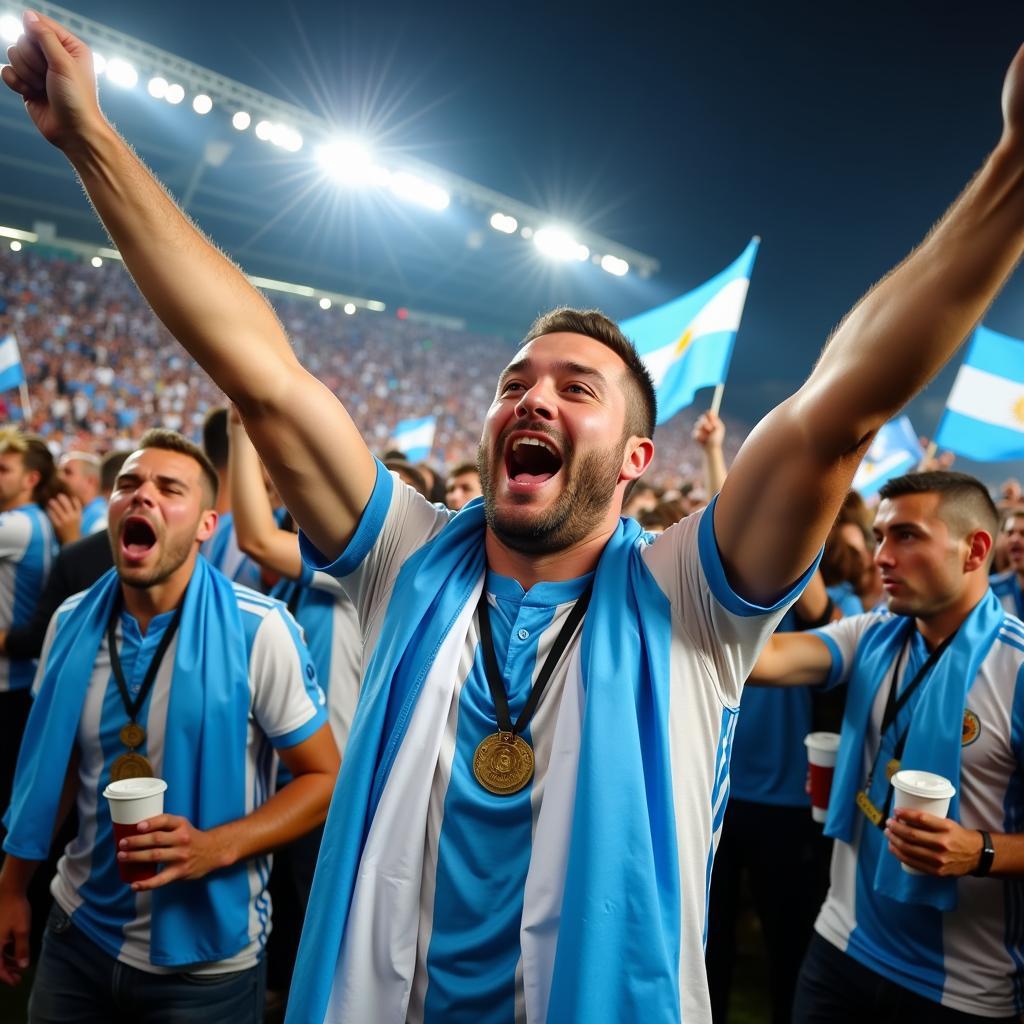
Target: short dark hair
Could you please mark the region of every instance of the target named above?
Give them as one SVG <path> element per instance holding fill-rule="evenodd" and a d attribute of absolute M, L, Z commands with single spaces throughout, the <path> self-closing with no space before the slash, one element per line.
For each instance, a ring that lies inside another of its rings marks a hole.
<path fill-rule="evenodd" d="M 985 485 L 975 477 L 965 473 L 945 470 L 909 473 L 886 482 L 879 490 L 879 498 L 884 500 L 912 494 L 935 493 L 939 495 L 944 521 L 956 531 L 964 535 L 977 529 L 983 529 L 994 538 L 998 532 L 1000 523 L 999 513 Z"/>
<path fill-rule="evenodd" d="M 471 473 L 479 475 L 479 470 L 478 465 L 474 462 L 465 461 L 457 464 L 448 472 L 447 479 L 449 482 L 454 478 L 466 474 Z"/>
<path fill-rule="evenodd" d="M 596 309 L 582 310 L 566 307 L 559 307 L 539 316 L 530 327 L 524 339 L 524 344 L 545 335 L 556 333 L 572 333 L 586 336 L 608 347 L 621 358 L 626 367 L 626 376 L 630 386 L 627 392 L 626 434 L 642 437 L 653 437 L 657 414 L 657 405 L 653 379 L 635 347 L 612 320 Z"/>
<path fill-rule="evenodd" d="M 172 451 L 192 457 L 200 466 L 206 508 L 213 508 L 216 503 L 219 486 L 219 479 L 212 463 L 201 448 L 176 431 L 162 428 L 154 428 L 147 431 L 140 440 L 135 450 L 155 449 Z"/>
<path fill-rule="evenodd" d="M 104 456 L 100 465 L 100 486 L 102 492 L 109 495 L 113 490 L 120 470 L 130 453 L 128 450 L 114 450 Z"/>
<path fill-rule="evenodd" d="M 228 418 L 228 409 L 222 405 L 210 409 L 207 413 L 203 423 L 202 432 L 202 447 L 209 461 L 217 471 L 223 471 L 227 469 L 229 453 Z"/>

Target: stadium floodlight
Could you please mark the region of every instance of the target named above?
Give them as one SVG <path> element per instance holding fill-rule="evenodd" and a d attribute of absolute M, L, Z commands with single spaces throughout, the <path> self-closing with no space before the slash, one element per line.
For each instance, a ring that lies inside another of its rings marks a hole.
<path fill-rule="evenodd" d="M 244 131 L 249 128 L 251 121 L 251 116 L 245 111 L 237 111 L 232 118 L 232 124 L 235 129 L 239 131 Z"/>
<path fill-rule="evenodd" d="M 262 141 L 270 141 L 274 126 L 269 120 L 262 120 L 257 123 L 255 129 L 256 136 Z"/>
<path fill-rule="evenodd" d="M 491 227 L 500 232 L 508 234 L 514 234 L 518 229 L 518 221 L 514 217 L 496 211 L 490 218 L 490 223 Z"/>
<path fill-rule="evenodd" d="M 192 101 L 192 107 L 195 113 L 202 115 L 208 114 L 212 110 L 213 104 L 211 97 L 205 94 L 197 94 Z"/>
<path fill-rule="evenodd" d="M 23 246 L 21 242 L 17 240 L 10 240 L 10 247 L 11 251 L 16 252 L 20 252 Z"/>
<path fill-rule="evenodd" d="M 349 302 L 344 305 L 343 309 L 345 314 L 350 315 L 354 315 L 356 312 L 356 308 L 355 303 Z"/>
<path fill-rule="evenodd" d="M 625 260 L 610 254 L 606 254 L 601 258 L 600 263 L 601 268 L 612 275 L 619 276 L 625 276 L 629 270 L 629 263 Z"/>
<path fill-rule="evenodd" d="M 106 67 L 106 78 L 116 85 L 123 88 L 134 88 L 138 81 L 138 73 L 134 66 L 124 59 L 116 57 L 108 60 Z"/>
<path fill-rule="evenodd" d="M 162 99 L 166 96 L 169 84 L 165 78 L 159 76 L 155 76 L 148 81 L 147 88 L 149 95 L 156 99 Z"/>
<path fill-rule="evenodd" d="M 363 143 L 356 139 L 338 138 L 318 146 L 315 152 L 315 158 L 322 171 L 329 177 L 340 184 L 349 185 L 385 184 L 389 177 L 388 172 L 374 162 L 370 149 Z"/>
<path fill-rule="evenodd" d="M 21 21 L 15 16 L 11 14 L 5 14 L 0 17 L 0 39 L 9 44 L 14 44 L 21 35 L 23 31 Z"/>
<path fill-rule="evenodd" d="M 436 211 L 446 210 L 450 202 L 450 194 L 439 186 L 408 172 L 401 171 L 391 174 L 389 185 L 396 196 L 420 204 Z"/>
<path fill-rule="evenodd" d="M 332 305 L 332 300 L 328 297 L 324 296 L 319 301 L 319 305 L 322 310 L 329 310 Z"/>
<path fill-rule="evenodd" d="M 103 264 L 103 260 L 98 256 L 93 256 L 91 260 L 91 265 L 95 268 L 100 268 Z"/>
<path fill-rule="evenodd" d="M 102 54 L 96 51 L 93 51 L 93 57 L 94 73 L 98 76 L 105 73 L 107 66 L 107 60 Z"/>
<path fill-rule="evenodd" d="M 173 105 L 177 105 L 181 103 L 185 97 L 185 90 L 183 86 L 177 83 L 173 83 L 168 86 L 164 97 L 169 104 Z"/>
<path fill-rule="evenodd" d="M 297 152 L 302 148 L 303 140 L 301 134 L 296 130 L 285 124 L 270 124 L 269 142 L 289 152 Z"/>
<path fill-rule="evenodd" d="M 564 229 L 552 226 L 547 226 L 538 230 L 533 236 L 534 245 L 546 256 L 553 259 L 566 261 L 575 259 L 582 260 L 589 258 L 589 250 L 578 242 Z"/>

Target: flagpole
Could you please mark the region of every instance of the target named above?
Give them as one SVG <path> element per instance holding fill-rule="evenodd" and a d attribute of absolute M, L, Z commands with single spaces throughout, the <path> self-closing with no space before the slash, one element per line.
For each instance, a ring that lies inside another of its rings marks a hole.
<path fill-rule="evenodd" d="M 719 413 L 724 392 L 724 382 L 717 385 L 716 386 L 714 391 L 710 408 L 710 412 L 717 416 Z"/>
<path fill-rule="evenodd" d="M 919 471 L 924 466 L 931 462 L 935 455 L 938 447 L 935 440 L 931 440 L 928 445 L 923 458 L 919 466 Z"/>

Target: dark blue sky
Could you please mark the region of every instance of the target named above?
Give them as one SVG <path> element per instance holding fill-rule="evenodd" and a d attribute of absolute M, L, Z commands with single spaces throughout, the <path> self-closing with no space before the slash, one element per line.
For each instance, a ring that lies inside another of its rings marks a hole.
<path fill-rule="evenodd" d="M 605 279 L 595 301 L 620 318 L 688 289 L 732 261 L 755 232 L 763 237 L 726 395 L 726 410 L 753 419 L 799 384 L 830 329 L 862 292 L 914 245 L 978 167 L 1000 132 L 999 94 L 1005 68 L 1024 36 L 1024 3 L 1014 2 L 619 4 L 433 4 L 383 0 L 355 5 L 301 2 L 279 5 L 181 0 L 166 5 L 88 0 L 80 12 L 247 83 L 329 114 L 345 126 L 369 129 L 387 143 L 654 255 L 663 263 L 657 280 L 642 287 Z M 1018 274 L 985 321 L 996 329 L 1024 337 L 1024 275 Z M 523 327 L 541 307 L 562 300 L 559 272 L 544 268 L 520 314 Z M 921 432 L 933 430 L 951 379 L 949 372 L 911 410 Z"/>

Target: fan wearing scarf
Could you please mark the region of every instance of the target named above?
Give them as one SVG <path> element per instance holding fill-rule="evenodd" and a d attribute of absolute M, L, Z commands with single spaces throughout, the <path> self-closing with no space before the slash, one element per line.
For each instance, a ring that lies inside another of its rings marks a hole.
<path fill-rule="evenodd" d="M 727 795 L 730 744 L 741 688 L 760 647 L 800 591 L 873 435 L 956 351 L 1024 251 L 1024 51 L 1010 68 L 1004 95 L 1005 131 L 981 170 L 920 247 L 862 300 L 836 331 L 806 383 L 750 433 L 716 502 L 653 539 L 620 514 L 626 491 L 652 462 L 655 400 L 648 371 L 616 326 L 596 311 L 557 310 L 539 319 L 502 373 L 484 421 L 478 459 L 484 496 L 453 515 L 428 504 L 377 463 L 339 398 L 301 366 L 269 304 L 179 210 L 101 114 L 89 48 L 55 21 L 28 11 L 2 80 L 22 97 L 38 131 L 67 155 L 147 302 L 232 401 L 301 532 L 306 562 L 339 578 L 358 610 L 364 642 L 363 683 L 322 846 L 287 1014 L 296 1024 L 434 1022 L 710 1021 L 703 949 L 710 870 Z"/>
<path fill-rule="evenodd" d="M 324 820 L 339 762 L 312 661 L 294 621 L 282 605 L 230 581 L 199 556 L 199 546 L 215 526 L 216 475 L 200 449 L 173 431 L 149 431 L 121 469 L 109 505 L 109 531 L 115 568 L 57 609 L 47 633 L 35 686 L 36 695 L 19 755 L 0 876 L 0 940 L 6 948 L 0 980 L 15 985 L 28 965 L 29 909 L 25 889 L 72 801 L 77 807 L 79 831 L 64 851 L 51 886 L 54 901 L 30 998 L 29 1019 L 35 1024 L 122 1019 L 220 1021 L 262 1021 L 265 944 L 271 913 L 265 890 L 272 849 L 313 829 Z M 166 780 L 165 810 L 116 843 L 104 790 L 111 779 L 153 775 Z M 155 877 L 127 884 L 119 878 L 118 862 L 162 865 Z M 292 783 L 273 794 L 279 758 L 293 774 Z"/>
<path fill-rule="evenodd" d="M 795 1022 L 889 1020 L 896 1011 L 905 1019 L 936 1021 L 1018 1021 L 1024 1009 L 1024 743 L 1024 624 L 1002 608 L 987 584 L 998 513 L 983 483 L 966 474 L 936 471 L 906 475 L 884 484 L 875 521 L 876 552 L 888 610 L 844 619 L 811 633 L 775 635 L 762 653 L 749 680 L 753 683 L 847 685 L 846 707 L 825 832 L 835 838 L 830 887 L 800 976 L 793 1017 Z M 956 789 L 947 819 L 902 807 L 889 779 L 899 769 L 929 771 L 951 780 Z M 901 863 L 925 873 L 916 875 L 902 871 Z"/>

